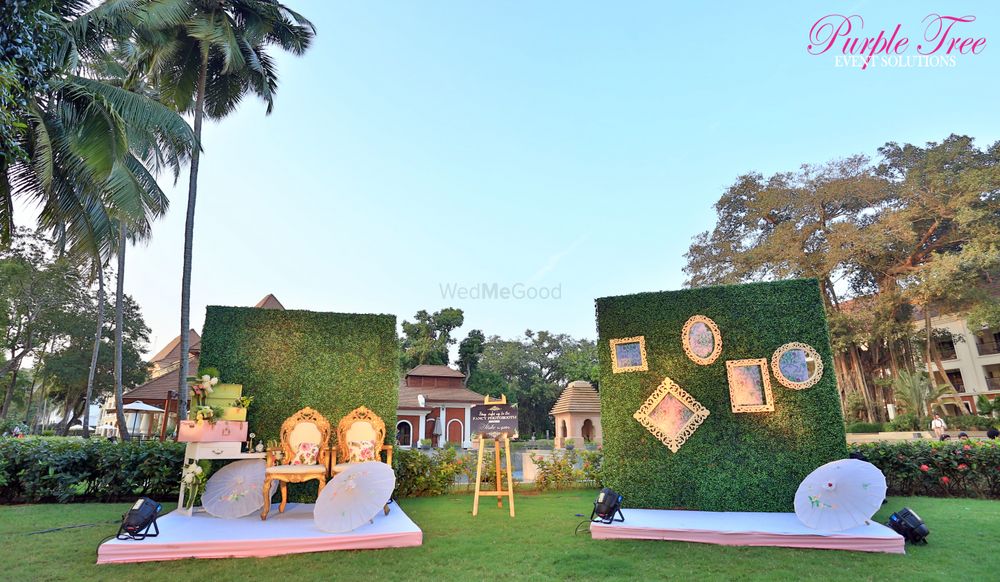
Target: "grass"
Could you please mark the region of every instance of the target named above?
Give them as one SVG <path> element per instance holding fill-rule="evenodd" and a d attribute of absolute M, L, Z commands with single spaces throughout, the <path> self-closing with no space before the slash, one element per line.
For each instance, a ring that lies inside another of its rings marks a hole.
<path fill-rule="evenodd" d="M 36 505 L 0 507 L 0 539 L 6 558 L 0 578 L 10 580 L 256 580 L 276 582 L 284 580 L 480 580 L 599 579 L 603 580 L 696 579 L 787 580 L 820 577 L 829 580 L 984 580 L 996 577 L 996 540 L 1000 538 L 1000 502 L 968 499 L 892 498 L 876 518 L 884 522 L 891 510 L 910 505 L 926 520 L 932 532 L 929 546 L 908 547 L 906 556 L 776 548 L 745 548 L 658 541 L 593 541 L 585 534 L 573 535 L 582 513 L 589 513 L 594 493 L 580 490 L 537 495 L 529 492 L 516 498 L 516 519 L 486 502 L 475 519 L 471 515 L 472 497 L 464 495 L 402 500 L 401 505 L 425 533 L 423 547 L 387 550 L 330 552 L 259 559 L 200 560 L 95 566 L 97 544 L 117 530 L 117 522 L 129 504 Z M 84 527 L 32 534 L 38 530 L 80 525 Z"/>

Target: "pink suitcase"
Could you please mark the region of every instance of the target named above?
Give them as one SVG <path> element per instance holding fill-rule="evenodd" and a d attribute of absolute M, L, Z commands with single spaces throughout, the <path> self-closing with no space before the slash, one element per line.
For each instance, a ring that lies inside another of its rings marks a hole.
<path fill-rule="evenodd" d="M 248 437 L 248 423 L 244 421 L 235 421 L 219 420 L 213 424 L 206 421 L 199 422 L 193 421 L 181 421 L 178 431 L 178 442 L 239 442 L 246 441 Z"/>

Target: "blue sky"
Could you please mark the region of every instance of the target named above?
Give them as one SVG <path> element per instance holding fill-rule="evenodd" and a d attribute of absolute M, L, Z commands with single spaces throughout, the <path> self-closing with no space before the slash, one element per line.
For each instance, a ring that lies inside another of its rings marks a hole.
<path fill-rule="evenodd" d="M 206 126 L 196 225 L 192 321 L 200 329 L 206 304 L 250 305 L 271 291 L 290 309 L 391 313 L 409 319 L 418 309 L 463 308 L 467 318 L 459 336 L 474 328 L 509 338 L 531 327 L 594 338 L 594 297 L 682 287 L 684 255 L 694 234 L 713 227 L 713 203 L 739 174 L 753 170 L 770 173 L 858 153 L 873 155 L 886 140 L 919 143 L 965 132 L 984 144 L 1000 139 L 996 95 L 1000 93 L 1000 8 L 989 3 L 758 3 L 397 1 L 341 2 L 287 0 L 287 4 L 311 18 L 319 29 L 315 45 L 304 57 L 277 56 L 282 79 L 273 115 L 249 99 L 231 119 Z M 862 14 L 866 32 L 903 25 L 903 33 L 917 39 L 925 15 L 942 9 L 978 17 L 963 30 L 988 38 L 983 54 L 959 58 L 955 68 L 835 68 L 832 57 L 807 54 L 809 26 L 831 11 Z M 177 334 L 186 175 L 171 191 L 172 209 L 155 228 L 153 242 L 128 254 L 128 290 L 137 297 L 153 330 L 154 350 Z M 441 284 L 561 285 L 560 300 L 465 300 L 442 298 Z"/>

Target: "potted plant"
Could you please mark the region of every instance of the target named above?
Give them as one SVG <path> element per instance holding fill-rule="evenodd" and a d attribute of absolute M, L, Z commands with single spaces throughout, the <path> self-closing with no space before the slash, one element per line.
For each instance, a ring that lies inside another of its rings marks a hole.
<path fill-rule="evenodd" d="M 246 421 L 248 407 L 253 402 L 253 396 L 242 396 L 234 401 L 232 403 L 225 411 L 223 417 L 224 420 L 240 421 Z"/>
<path fill-rule="evenodd" d="M 567 450 L 574 450 L 575 446 L 575 443 L 573 438 L 568 438 L 564 440 L 564 448 Z"/>
<path fill-rule="evenodd" d="M 420 449 L 430 449 L 431 447 L 431 439 L 427 438 L 423 438 L 425 439 L 420 439 L 418 443 Z"/>

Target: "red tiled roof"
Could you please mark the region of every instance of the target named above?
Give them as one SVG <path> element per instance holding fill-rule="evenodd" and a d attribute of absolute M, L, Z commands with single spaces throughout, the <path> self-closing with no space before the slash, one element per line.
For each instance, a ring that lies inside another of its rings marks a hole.
<path fill-rule="evenodd" d="M 154 356 L 150 359 L 150 363 L 158 363 L 161 367 L 180 361 L 180 336 L 177 336 Z M 191 352 L 200 352 L 200 336 L 193 328 L 189 332 L 189 347 Z"/>
<path fill-rule="evenodd" d="M 463 378 L 466 376 L 459 371 L 444 365 L 428 365 L 419 365 L 407 372 L 406 376 L 419 376 L 442 377 L 452 377 Z"/>
<path fill-rule="evenodd" d="M 484 399 L 483 395 L 474 392 L 465 388 L 413 387 L 407 386 L 404 379 L 399 385 L 398 409 L 408 409 L 427 410 L 442 403 L 449 402 L 481 404 Z M 425 398 L 425 406 L 421 407 L 417 398 L 418 394 L 423 394 Z"/>
<path fill-rule="evenodd" d="M 255 308 L 272 309 L 281 310 L 285 310 L 284 306 L 281 303 L 273 294 L 269 294 L 262 299 L 254 306 Z"/>
<path fill-rule="evenodd" d="M 178 387 L 178 383 L 179 367 L 124 393 L 122 401 L 126 403 L 132 402 L 138 400 L 142 400 L 147 403 L 166 400 L 169 391 L 176 391 Z M 189 370 L 197 370 L 199 360 L 197 356 L 191 355 L 189 362 Z"/>

